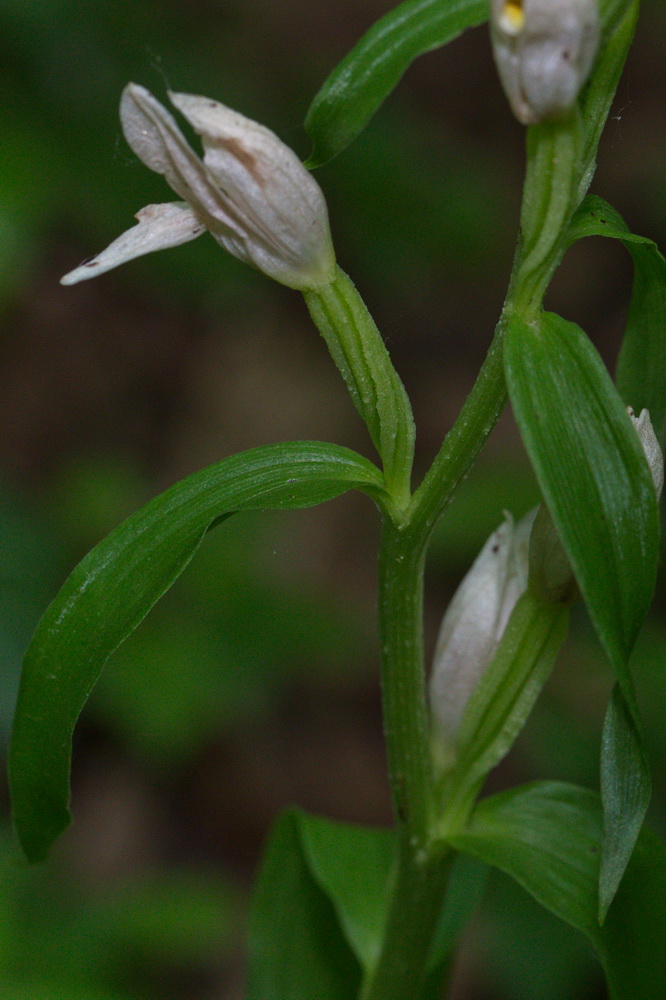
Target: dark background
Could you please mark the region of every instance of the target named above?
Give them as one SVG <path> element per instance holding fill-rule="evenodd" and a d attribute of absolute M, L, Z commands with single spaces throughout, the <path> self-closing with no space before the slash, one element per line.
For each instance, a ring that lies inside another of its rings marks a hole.
<path fill-rule="evenodd" d="M 177 479 L 244 447 L 296 438 L 333 440 L 372 455 L 370 444 L 300 297 L 226 256 L 208 236 L 181 248 L 145 258 L 88 284 L 63 289 L 57 279 L 125 230 L 142 205 L 171 198 L 162 179 L 143 168 L 124 144 L 116 113 L 121 88 L 131 78 L 163 97 L 165 87 L 210 95 L 269 125 L 304 158 L 309 150 L 302 123 L 309 101 L 334 65 L 390 3 L 385 0 L 33 0 L 1 0 L 0 137 L 0 721 L 6 746 L 21 657 L 38 616 L 78 558 L 135 507 Z M 242 996 L 242 939 L 249 886 L 269 824 L 282 806 L 295 803 L 335 818 L 390 823 L 378 697 L 374 578 L 378 520 L 368 500 L 351 495 L 306 513 L 237 517 L 209 536 L 189 570 L 111 661 L 76 732 L 73 825 L 41 870 L 23 866 L 9 833 L 6 789 L 0 873 L 0 995 L 8 1000 L 233 1000 Z M 419 60 L 361 138 L 316 176 L 327 195 L 338 259 L 361 289 L 412 397 L 418 428 L 417 471 L 424 471 L 465 398 L 489 342 L 510 271 L 523 171 L 523 130 L 511 117 L 494 72 L 485 28 Z M 574 1000 L 605 996 L 586 944 L 497 876 L 462 948 L 456 979 L 457 1000 Z M 666 245 L 664 5 L 646 0 L 638 35 L 603 141 L 593 190 L 613 203 L 634 231 Z M 576 611 L 571 641 L 515 750 L 491 778 L 494 789 L 539 776 L 596 784 L 599 730 L 612 679 L 582 611 Z M 429 565 L 426 631 L 430 650 L 449 596 L 506 507 L 518 517 L 539 498 L 510 414 L 505 415 L 438 533 Z M 632 267 L 621 245 L 596 239 L 575 245 L 554 281 L 547 305 L 582 324 L 612 369 L 628 305 Z M 652 745 L 656 790 L 651 821 L 665 830 L 663 654 L 666 628 L 656 615 L 647 625 L 634 664 Z M 663 582 L 654 607 L 663 610 Z"/>

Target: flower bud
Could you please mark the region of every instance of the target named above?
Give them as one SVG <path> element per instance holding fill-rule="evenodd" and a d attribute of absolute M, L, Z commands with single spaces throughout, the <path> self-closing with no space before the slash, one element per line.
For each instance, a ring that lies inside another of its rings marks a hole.
<path fill-rule="evenodd" d="M 527 125 L 565 117 L 573 106 L 589 74 L 598 49 L 600 30 L 598 0 L 491 0 L 491 34 L 494 56 L 501 81 L 515 115 L 521 123 Z"/>
<path fill-rule="evenodd" d="M 664 458 L 656 435 L 650 419 L 649 411 L 645 407 L 637 418 L 632 408 L 628 407 L 627 412 L 638 435 L 653 478 L 657 499 L 660 499 L 664 481 Z"/>
<path fill-rule="evenodd" d="M 531 511 L 515 526 L 510 514 L 490 537 L 456 592 L 444 616 L 437 641 L 429 687 L 433 743 L 439 764 L 443 767 L 454 759 L 456 734 L 469 698 L 492 659 L 515 605 L 527 587 L 528 567 L 528 542 L 535 512 Z"/>

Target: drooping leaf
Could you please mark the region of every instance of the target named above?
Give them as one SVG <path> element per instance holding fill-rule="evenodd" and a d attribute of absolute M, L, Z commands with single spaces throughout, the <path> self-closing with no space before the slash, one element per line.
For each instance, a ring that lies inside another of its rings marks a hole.
<path fill-rule="evenodd" d="M 644 407 L 648 409 L 657 434 L 661 438 L 666 410 L 666 260 L 652 240 L 632 234 L 618 213 L 604 199 L 594 196 L 587 196 L 575 214 L 570 226 L 568 240 L 569 244 L 585 236 L 605 236 L 620 240 L 632 256 L 634 267 L 634 280 L 627 322 L 617 366 L 616 381 L 621 396 L 638 414 Z"/>
<path fill-rule="evenodd" d="M 383 481 L 376 467 L 350 450 L 323 443 L 299 442 L 258 448 L 231 457 L 181 481 L 134 514 L 86 556 L 75 569 L 41 619 L 25 658 L 9 758 L 14 822 L 25 853 L 32 860 L 43 859 L 51 842 L 68 825 L 69 771 L 74 724 L 108 656 L 128 636 L 187 565 L 210 526 L 236 510 L 287 509 L 312 506 L 355 488 L 380 496 Z"/>
<path fill-rule="evenodd" d="M 332 902 L 314 878 L 304 851 L 300 827 L 300 814 L 289 810 L 278 819 L 268 843 L 255 888 L 250 915 L 249 948 L 249 987 L 246 1000 L 348 1000 L 356 995 L 360 984 L 360 967 L 344 937 Z"/>
<path fill-rule="evenodd" d="M 607 788 L 614 788 L 612 812 L 617 825 L 606 829 L 603 900 L 605 906 L 629 857 L 649 799 L 650 785 L 633 687 L 628 669 L 629 655 L 652 598 L 658 554 L 658 513 L 653 480 L 636 434 L 606 370 L 593 346 L 579 328 L 552 314 L 545 314 L 529 325 L 514 317 L 509 323 L 505 347 L 505 363 L 509 392 L 520 430 L 550 512 L 571 563 L 597 633 L 613 665 L 628 713 L 621 716 L 630 725 L 613 727 L 612 736 L 601 745 Z M 628 754 L 639 769 L 631 782 L 626 781 Z M 616 796 L 624 790 L 621 804 Z"/>
<path fill-rule="evenodd" d="M 451 838 L 452 846 L 496 867 L 513 878 L 542 905 L 587 936 L 605 969 L 612 1000 L 654 1000 L 656 984 L 666 980 L 666 951 L 662 946 L 666 927 L 666 846 L 647 830 L 643 830 L 625 876 L 603 926 L 598 923 L 597 890 L 603 819 L 599 796 L 589 790 L 559 782 L 535 782 L 480 801 L 465 831 Z"/>
<path fill-rule="evenodd" d="M 306 165 L 312 168 L 323 165 L 347 147 L 365 127 L 372 116 L 395 87 L 413 60 L 422 54 L 446 44 L 467 28 L 482 24 L 488 17 L 488 0 L 405 0 L 375 24 L 331 73 L 313 100 L 306 117 L 305 128 L 313 142 L 312 153 Z"/>

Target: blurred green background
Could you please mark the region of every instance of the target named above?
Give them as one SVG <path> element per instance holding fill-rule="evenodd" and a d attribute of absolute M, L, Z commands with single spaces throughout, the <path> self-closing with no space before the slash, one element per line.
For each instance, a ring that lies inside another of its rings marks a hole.
<path fill-rule="evenodd" d="M 326 75 L 366 28 L 393 5 L 383 0 L 0 0 L 2 63 L 0 120 L 0 737 L 6 747 L 22 653 L 40 613 L 76 560 L 127 514 L 173 481 L 243 447 L 293 438 L 329 439 L 371 454 L 370 446 L 299 297 L 225 256 L 210 238 L 156 255 L 73 289 L 59 286 L 58 278 L 128 227 L 140 206 L 171 198 L 163 182 L 134 159 L 120 135 L 116 101 L 130 78 L 163 96 L 165 88 L 208 94 L 269 125 L 304 157 L 309 147 L 301 125 L 309 102 Z M 25 867 L 9 834 L 7 787 L 0 787 L 0 996 L 6 1000 L 236 1000 L 242 996 L 242 940 L 249 887 L 263 838 L 278 809 L 292 802 L 334 817 L 373 823 L 390 822 L 378 696 L 374 575 L 377 522 L 368 501 L 354 495 L 304 513 L 237 517 L 210 535 L 186 574 L 111 661 L 76 732 L 73 825 L 41 869 Z M 317 175 L 328 198 L 338 259 L 361 288 L 412 396 L 418 427 L 418 467 L 423 471 L 465 398 L 487 347 L 509 273 L 522 175 L 523 139 L 495 79 L 486 32 L 480 29 L 417 62 L 361 139 Z M 591 1000 L 605 995 L 587 946 L 498 876 L 463 945 L 456 975 L 455 1000 Z M 666 85 L 664 4 L 646 0 L 638 37 L 604 138 L 594 190 L 612 202 L 635 231 L 666 244 L 663 132 Z M 596 784 L 599 731 L 611 678 L 583 614 L 577 611 L 568 648 L 518 745 L 490 782 L 496 788 L 540 776 Z M 452 591 L 506 507 L 520 516 L 538 496 L 510 415 L 505 415 L 437 535 L 430 562 L 426 628 L 429 650 Z M 549 292 L 549 305 L 583 325 L 612 368 L 627 308 L 631 266 L 620 245 L 589 239 L 572 250 Z M 651 741 L 656 789 L 651 822 L 666 831 L 664 654 L 666 625 L 655 613 L 636 652 L 635 668 Z M 654 608 L 665 607 L 663 578 Z"/>

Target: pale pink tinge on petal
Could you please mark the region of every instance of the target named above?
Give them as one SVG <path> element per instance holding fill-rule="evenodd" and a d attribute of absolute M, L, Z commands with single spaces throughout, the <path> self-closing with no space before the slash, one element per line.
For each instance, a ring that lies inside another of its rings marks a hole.
<path fill-rule="evenodd" d="M 167 203 L 146 206 L 137 213 L 138 223 L 115 240 L 103 251 L 94 258 L 81 265 L 61 278 L 61 285 L 71 285 L 108 271 L 127 261 L 151 252 L 180 245 L 194 239 L 205 231 L 205 225 L 185 203 Z"/>
<path fill-rule="evenodd" d="M 326 203 L 319 185 L 294 152 L 269 129 L 218 102 L 202 96 L 169 92 L 169 98 L 203 140 L 205 168 L 245 227 L 245 258 L 265 273 L 293 287 L 304 288 L 329 283 L 334 275 L 335 260 L 330 233 Z M 225 245 L 223 233 L 220 242 Z"/>

